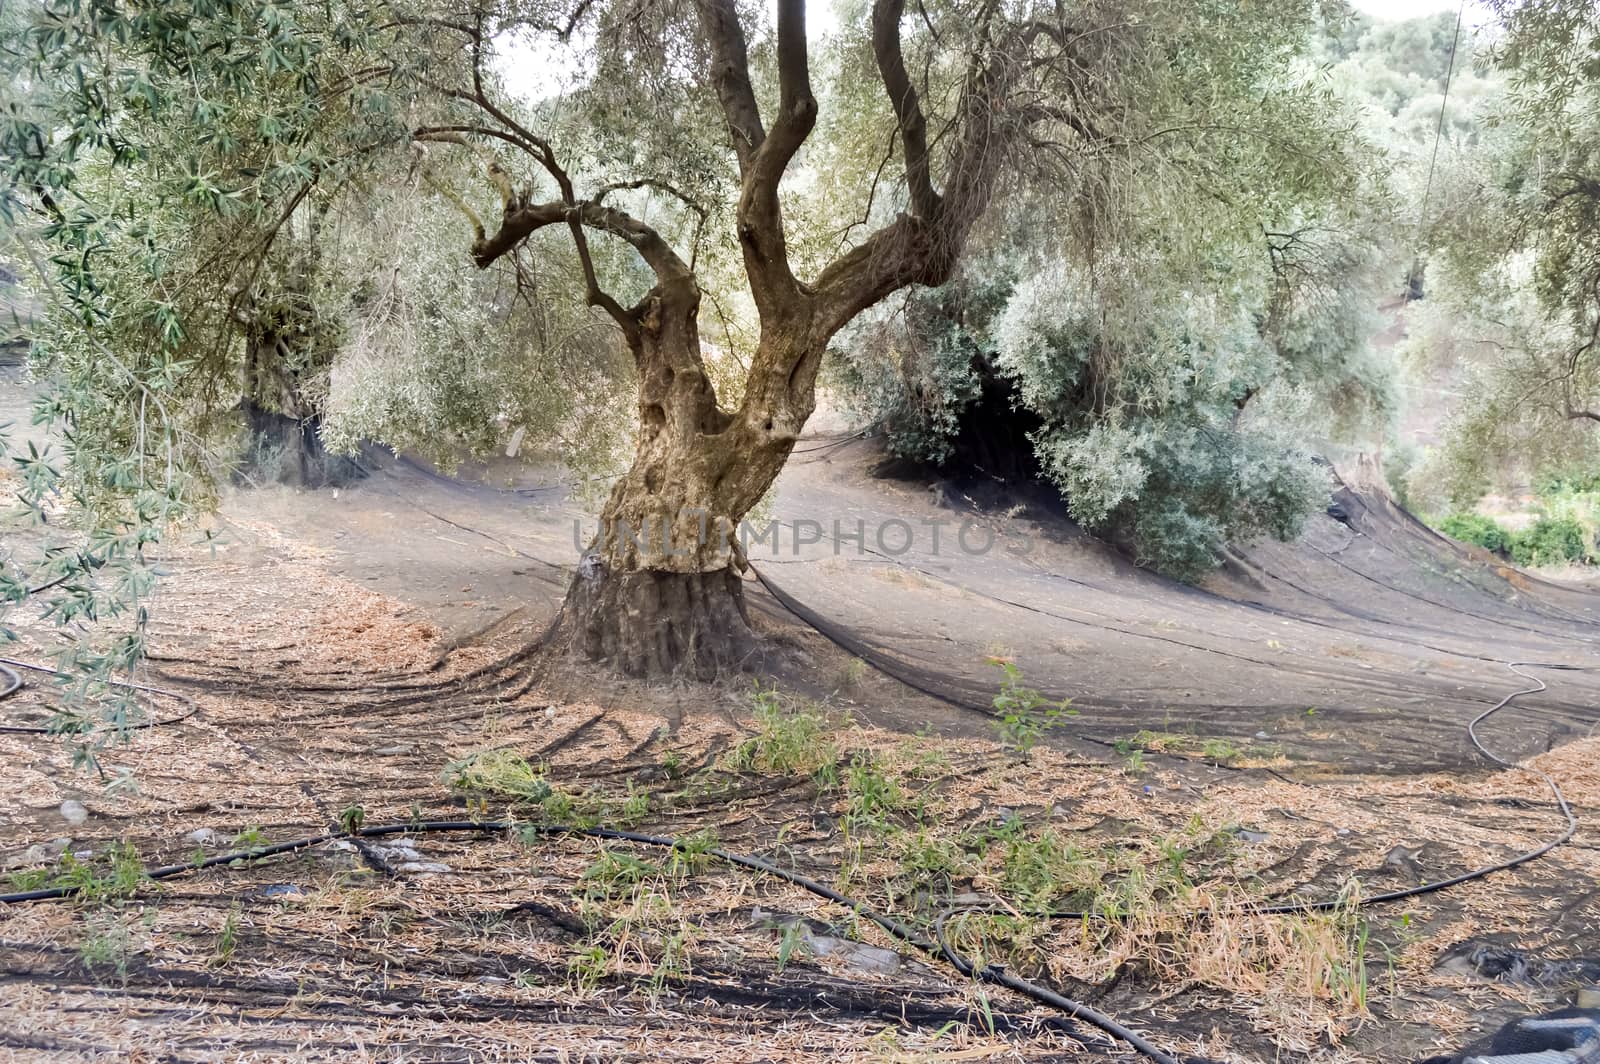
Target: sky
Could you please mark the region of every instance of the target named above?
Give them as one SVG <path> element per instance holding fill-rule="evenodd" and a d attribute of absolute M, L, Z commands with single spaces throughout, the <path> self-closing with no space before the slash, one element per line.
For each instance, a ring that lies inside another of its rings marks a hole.
<path fill-rule="evenodd" d="M 1353 6 L 1358 10 L 1377 19 L 1396 21 L 1447 11 L 1454 13 L 1460 5 L 1460 0 L 1351 0 Z M 1466 0 L 1465 20 L 1468 25 L 1477 25 L 1483 21 L 1487 13 L 1484 5 L 1476 0 Z"/>
<path fill-rule="evenodd" d="M 556 90 L 565 76 L 577 73 L 568 54 L 559 50 L 529 48 L 526 44 L 502 41 L 497 64 L 511 91 L 525 99 L 537 99 Z M 1397 21 L 1445 11 L 1455 12 L 1463 0 L 1350 0 L 1356 9 L 1377 19 Z M 836 25 L 831 0 L 813 0 L 808 5 L 808 35 L 814 38 L 827 32 Z M 1470 30 L 1487 20 L 1487 10 L 1480 0 L 1465 0 L 1465 23 Z M 775 18 L 776 0 L 767 0 L 770 15 Z"/>
<path fill-rule="evenodd" d="M 1435 13 L 1439 11 L 1448 10 L 1454 11 L 1457 6 L 1455 0 L 1353 0 L 1353 6 L 1364 13 L 1377 18 L 1392 20 L 1401 20 Z"/>

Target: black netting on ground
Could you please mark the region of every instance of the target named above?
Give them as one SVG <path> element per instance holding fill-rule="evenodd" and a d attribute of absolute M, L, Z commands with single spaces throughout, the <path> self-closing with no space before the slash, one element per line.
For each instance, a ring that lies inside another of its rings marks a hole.
<path fill-rule="evenodd" d="M 1564 1057 L 1552 1056 L 1540 1064 L 1565 1064 L 1566 1060 L 1577 1064 L 1600 1059 L 1600 1010 L 1571 1008 L 1538 1015 L 1519 1018 L 1506 1024 L 1493 1033 L 1465 1047 L 1455 1055 L 1430 1058 L 1420 1064 L 1467 1064 L 1476 1060 L 1539 1054 L 1569 1054 Z M 1532 1060 L 1517 1064 L 1535 1064 Z"/>
<path fill-rule="evenodd" d="M 916 549 L 894 556 L 882 550 L 836 552 L 827 535 L 807 557 L 752 557 L 778 601 L 841 645 L 919 690 L 976 709 L 988 708 L 999 678 L 985 656 L 999 653 L 1019 663 L 1031 685 L 1052 696 L 1069 695 L 1079 711 L 1073 730 L 1102 740 L 1131 736 L 1141 730 L 1197 734 L 1355 770 L 1416 771 L 1482 763 L 1464 733 L 1467 721 L 1508 692 L 1527 685 L 1504 666 L 1516 660 L 1587 668 L 1595 662 L 1600 595 L 1538 579 L 1437 535 L 1396 505 L 1361 466 L 1340 478 L 1331 508 L 1293 544 L 1266 542 L 1233 552 L 1226 569 L 1197 590 L 1135 568 L 1058 516 L 981 517 L 1002 535 L 1027 536 L 1032 549 L 975 556 Z M 1600 675 L 1571 671 L 1547 676 L 1548 689 L 1484 725 L 1490 746 L 1519 758 L 1588 732 L 1595 724 Z M 790 480 L 789 508 L 805 514 L 843 512 L 853 521 L 964 519 L 960 509 L 935 507 L 924 495 L 811 475 Z"/>
<path fill-rule="evenodd" d="M 1589 733 L 1599 719 L 1600 593 L 1539 579 L 1437 535 L 1391 501 L 1368 465 L 1342 470 L 1332 506 L 1293 544 L 1267 541 L 1237 549 L 1203 588 L 1186 587 L 1138 568 L 1064 518 L 1042 494 L 872 478 L 877 453 L 870 442 L 846 437 L 804 449 L 781 480 L 772 514 L 779 536 L 747 547 L 764 583 L 747 584 L 755 611 L 781 624 L 798 617 L 859 657 L 917 690 L 973 713 L 987 712 L 1001 679 L 989 656 L 1009 657 L 1043 695 L 1073 699 L 1072 732 L 1106 743 L 1147 731 L 1192 735 L 1265 757 L 1278 753 L 1330 770 L 1409 772 L 1485 764 L 1466 737 L 1466 722 L 1526 682 L 1505 668 L 1512 661 L 1558 664 L 1584 670 L 1543 673 L 1548 690 L 1522 698 L 1482 728 L 1489 747 L 1515 760 Z M 406 521 L 505 560 L 511 575 L 501 590 L 551 615 L 592 524 L 549 478 L 488 487 L 392 462 L 358 490 L 409 508 Z M 969 544 L 993 543 L 987 551 L 961 549 L 956 534 L 966 523 Z"/>

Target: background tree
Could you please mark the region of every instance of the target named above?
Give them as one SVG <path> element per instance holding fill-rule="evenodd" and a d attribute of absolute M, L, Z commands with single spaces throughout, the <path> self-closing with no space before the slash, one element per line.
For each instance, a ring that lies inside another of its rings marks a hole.
<path fill-rule="evenodd" d="M 992 213 L 957 278 L 941 288 L 909 294 L 864 317 L 836 343 L 844 387 L 868 424 L 883 426 L 891 449 L 906 457 L 1014 481 L 1040 475 L 1058 486 L 1071 513 L 1088 527 L 1125 543 L 1138 562 L 1184 579 L 1196 579 L 1220 563 L 1226 545 L 1266 533 L 1289 539 L 1327 500 L 1328 479 L 1313 451 L 1338 439 L 1382 439 L 1393 408 L 1391 373 L 1371 345 L 1380 297 L 1404 272 L 1395 262 L 1394 207 L 1371 141 L 1355 131 L 1356 110 L 1331 96 L 1313 61 L 1317 36 L 1284 37 L 1277 58 L 1231 81 L 1166 79 L 1149 90 L 1158 130 L 1184 130 L 1186 164 L 1125 171 L 1118 156 L 1094 161 L 1115 198 L 1037 194 L 1023 208 Z M 1256 110 L 1252 94 L 1269 86 L 1275 105 Z M 1060 225 L 1040 226 L 1038 218 L 1059 211 Z"/>
<path fill-rule="evenodd" d="M 1461 398 L 1453 410 L 1433 476 L 1456 506 L 1470 505 L 1488 488 L 1600 466 L 1600 195 L 1600 126 L 1595 123 L 1600 94 L 1600 14 L 1591 6 L 1531 1 L 1493 5 L 1500 24 L 1484 55 L 1507 89 L 1485 112 L 1482 134 L 1440 173 L 1439 218 L 1428 232 L 1437 280 L 1415 313 L 1411 352 L 1423 374 L 1456 377 Z"/>
<path fill-rule="evenodd" d="M 126 693 L 104 687 L 109 671 L 130 667 L 142 651 L 146 602 L 156 578 L 144 548 L 212 500 L 217 440 L 233 431 L 244 388 L 246 336 L 262 356 L 288 345 L 263 342 L 287 309 L 261 287 L 266 279 L 294 274 L 291 236 L 322 194 L 340 185 L 358 162 L 401 130 L 389 121 L 392 97 L 371 92 L 367 29 L 326 8 L 304 10 L 224 3 L 126 5 L 94 3 L 10 7 L 0 38 L 6 76 L 0 83 L 0 203 L 8 258 L 20 263 L 45 309 L 31 336 L 33 371 L 48 384 L 34 416 L 60 447 L 43 451 L 35 441 L 8 440 L 7 456 L 22 478 L 20 500 L 42 532 L 36 556 L 7 555 L 0 569 L 0 603 L 36 601 L 73 636 L 61 658 L 85 678 L 80 692 L 106 701 L 111 720 L 127 721 Z"/>

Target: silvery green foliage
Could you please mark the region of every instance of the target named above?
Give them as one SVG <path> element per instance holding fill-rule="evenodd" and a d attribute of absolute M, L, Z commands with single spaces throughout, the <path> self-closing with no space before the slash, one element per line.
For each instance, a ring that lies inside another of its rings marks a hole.
<path fill-rule="evenodd" d="M 1064 265 L 1056 261 L 1018 283 L 993 324 L 994 367 L 1014 384 L 1019 405 L 1040 412 L 1069 409 L 1093 357 L 1098 331 L 1094 323 L 1098 313 L 1088 286 L 1075 282 Z"/>
<path fill-rule="evenodd" d="M 858 415 L 883 429 L 892 450 L 903 457 L 937 463 L 946 460 L 965 411 L 978 399 L 982 384 L 981 370 L 996 354 L 980 323 L 992 315 L 1010 290 L 1010 277 L 1003 272 L 988 282 L 963 279 L 933 291 L 920 292 L 885 309 L 862 316 L 836 340 L 836 350 L 850 354 L 834 362 L 843 380 L 845 397 Z"/>
<path fill-rule="evenodd" d="M 1036 313 L 1039 306 L 1072 306 L 1073 295 L 1042 280 L 1021 300 L 1009 305 L 996 332 L 1032 355 L 1025 361 L 1002 364 L 1017 381 L 1022 402 L 1047 418 L 1034 440 L 1045 473 L 1060 487 L 1071 514 L 1087 526 L 1128 541 L 1138 562 L 1181 579 L 1194 580 L 1219 564 L 1224 546 L 1265 534 L 1284 539 L 1297 535 L 1306 517 L 1326 504 L 1328 483 L 1302 442 L 1311 423 L 1308 395 L 1285 378 L 1281 359 L 1259 332 L 1247 304 L 1180 293 L 1152 307 L 1138 338 L 1110 337 L 1084 314 L 1067 330 Z M 1128 343 L 1131 351 L 1115 365 L 1097 369 L 1082 353 Z M 1053 285 L 1071 284 L 1070 275 L 1057 272 Z"/>
<path fill-rule="evenodd" d="M 290 228 L 286 203 L 305 207 L 346 180 L 352 161 L 379 151 L 397 135 L 394 103 L 405 91 L 401 72 L 380 92 L 360 75 L 372 57 L 370 29 L 344 9 L 230 0 L 152 0 L 137 5 L 83 0 L 67 3 L 18 3 L 0 12 L 0 61 L 7 73 L 0 104 L 0 237 L 46 308 L 30 329 L 32 370 L 44 387 L 34 424 L 60 441 L 52 448 L 16 441 L 3 458 L 22 478 L 21 507 L 37 528 L 38 552 L 8 554 L 0 568 L 0 605 L 39 606 L 68 639 L 59 659 L 81 701 L 104 711 L 68 722 L 87 737 L 78 753 L 92 763 L 95 746 L 128 722 L 129 699 L 105 681 L 139 659 L 155 573 L 146 551 L 210 500 L 215 469 L 208 439 L 220 413 L 238 402 L 238 385 L 218 387 L 239 364 L 238 329 L 256 279 L 271 274 L 274 237 Z M 326 123 L 331 98 L 348 109 L 349 121 Z"/>
<path fill-rule="evenodd" d="M 1285 540 L 1297 536 L 1307 517 L 1327 504 L 1329 482 L 1310 453 L 1293 443 L 1279 425 L 1257 416 L 1251 425 L 1235 428 L 1220 411 L 1191 408 L 1168 416 L 1145 419 L 1137 428 L 1096 426 L 1078 437 L 1066 432 L 1051 433 L 1040 439 L 1041 454 L 1075 515 L 1092 527 L 1108 527 L 1129 542 L 1137 562 L 1180 579 L 1195 580 L 1217 566 L 1227 545 L 1266 535 Z"/>
<path fill-rule="evenodd" d="M 521 428 L 524 456 L 550 456 L 581 477 L 615 471 L 632 436 L 632 366 L 615 328 L 572 297 L 575 287 L 564 282 L 563 246 L 552 241 L 537 267 L 518 261 L 480 271 L 465 254 L 461 218 L 418 189 L 398 189 L 367 209 L 371 216 L 348 226 L 336 268 L 347 278 L 347 339 L 333 363 L 322 435 L 329 448 L 350 453 L 369 440 L 449 466 L 465 457 L 484 458 L 503 451 Z"/>
<path fill-rule="evenodd" d="M 1327 500 L 1328 477 L 1313 458 L 1310 441 L 1352 426 L 1380 427 L 1390 411 L 1391 381 L 1368 347 L 1370 259 L 1362 254 L 1327 255 L 1334 268 L 1317 286 L 1285 287 L 1267 255 L 1258 256 L 1254 270 L 1235 261 L 1182 286 L 1158 281 L 1172 266 L 1155 251 L 1131 249 L 1082 269 L 1051 259 L 1033 266 L 1014 284 L 1008 269 L 986 284 L 969 276 L 926 297 L 913 296 L 901 319 L 901 348 L 937 360 L 938 372 L 913 359 L 885 367 L 856 345 L 842 349 L 856 381 L 855 397 L 887 423 L 890 446 L 907 457 L 938 461 L 948 458 L 961 418 L 977 416 L 973 400 L 984 378 L 1007 387 L 1014 410 L 1041 423 L 1030 438 L 1042 472 L 1059 488 L 1071 514 L 1086 526 L 1128 545 L 1139 564 L 1193 581 L 1219 564 L 1225 545 L 1263 535 L 1290 539 Z M 930 398 L 942 380 L 960 385 Z"/>

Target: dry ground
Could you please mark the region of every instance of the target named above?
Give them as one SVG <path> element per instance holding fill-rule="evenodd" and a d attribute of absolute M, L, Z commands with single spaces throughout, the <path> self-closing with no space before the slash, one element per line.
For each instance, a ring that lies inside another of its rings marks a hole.
<path fill-rule="evenodd" d="M 102 871 L 119 843 L 148 865 L 324 831 L 357 806 L 368 824 L 428 817 L 620 822 L 651 833 L 704 837 L 799 870 L 927 927 L 939 913 L 1003 898 L 1009 906 L 1125 904 L 1124 920 L 1083 922 L 953 913 L 948 928 L 959 946 L 1092 1002 L 1174 1051 L 1222 1060 L 1394 1061 L 1424 1056 L 1565 991 L 1499 982 L 1440 958 L 1464 942 L 1498 940 L 1553 959 L 1597 954 L 1599 739 L 1578 739 L 1538 759 L 1566 787 L 1583 823 L 1576 841 L 1532 866 L 1399 906 L 1318 917 L 1187 918 L 1184 913 L 1252 898 L 1382 891 L 1505 857 L 1556 833 L 1561 825 L 1538 778 L 1525 772 L 1293 777 L 1205 767 L 1191 735 L 1151 731 L 1120 749 L 1072 741 L 1072 722 L 1025 760 L 1006 755 L 982 720 L 916 734 L 917 709 L 898 712 L 899 728 L 872 722 L 890 687 L 811 634 L 786 632 L 802 663 L 777 708 L 758 721 L 747 680 L 677 690 L 603 682 L 559 658 L 515 656 L 541 629 L 521 613 L 470 639 L 465 615 L 417 607 L 333 572 L 342 562 L 236 507 L 220 552 L 177 551 L 159 610 L 151 680 L 191 694 L 201 711 L 183 724 L 144 731 L 103 759 L 133 783 L 108 794 L 54 739 L 0 735 L 0 850 L 30 882 L 30 847 L 55 841 Z M 0 910 L 0 1057 L 21 1060 L 1081 1060 L 1123 1052 L 1004 991 L 984 990 L 821 899 L 751 872 L 590 839 L 534 840 L 471 834 L 335 844 L 73 903 L 38 903 Z M 7 720 L 41 719 L 50 694 L 39 685 L 4 704 Z M 43 659 L 45 628 L 26 626 L 17 657 Z M 67 800 L 87 807 L 81 825 L 62 818 Z"/>

